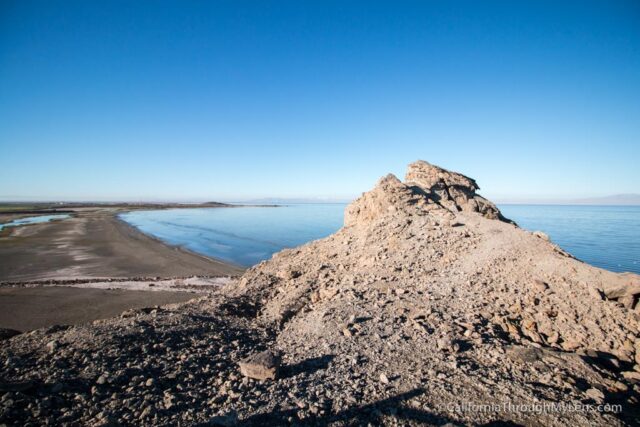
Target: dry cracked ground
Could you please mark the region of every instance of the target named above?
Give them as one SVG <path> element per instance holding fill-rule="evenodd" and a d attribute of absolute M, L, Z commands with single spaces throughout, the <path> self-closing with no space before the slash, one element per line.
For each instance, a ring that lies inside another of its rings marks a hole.
<path fill-rule="evenodd" d="M 611 273 L 582 263 L 560 249 L 540 233 L 529 233 L 502 216 L 494 204 L 476 194 L 478 187 L 472 179 L 423 162 L 410 164 L 404 183 L 390 174 L 346 209 L 344 227 L 334 235 L 275 255 L 246 272 L 243 277 L 197 300 L 185 304 L 126 312 L 121 317 L 80 326 L 41 329 L 4 340 L 0 352 L 0 420 L 8 425 L 470 425 L 635 425 L 639 421 L 640 341 L 638 337 L 640 278 L 636 275 Z M 275 379 L 256 380 L 242 375 L 239 362 L 266 349 L 283 359 Z"/>

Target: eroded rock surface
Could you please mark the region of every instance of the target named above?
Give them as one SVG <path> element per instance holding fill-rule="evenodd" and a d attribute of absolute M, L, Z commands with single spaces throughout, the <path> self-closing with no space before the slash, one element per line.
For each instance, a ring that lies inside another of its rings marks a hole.
<path fill-rule="evenodd" d="M 474 180 L 461 174 L 449 171 L 424 161 L 418 161 L 409 165 L 405 178 L 407 185 L 414 185 L 425 191 L 430 198 L 435 202 L 450 209 L 461 211 L 477 212 L 491 219 L 504 219 L 495 205 L 482 197 L 476 194 L 479 187 Z"/>
<path fill-rule="evenodd" d="M 639 309 L 636 274 L 614 274 L 579 262 L 539 234 L 528 232 L 503 218 L 496 206 L 476 194 L 478 187 L 473 179 L 420 161 L 410 165 L 405 182 L 390 174 L 346 209 L 345 227 L 330 237 L 284 251 L 250 269 L 239 281 L 224 286 L 215 294 L 192 303 L 135 313 L 90 325 L 23 334 L 2 343 L 2 422 L 82 424 L 245 424 L 420 425 L 508 423 L 531 425 L 631 425 L 637 422 L 640 373 Z M 282 366 L 276 380 L 260 381 L 241 375 L 239 363 L 268 348 L 283 354 Z M 621 413 L 609 406 L 586 410 L 583 405 L 620 405 Z M 469 410 L 477 404 L 492 405 L 493 410 Z M 546 410 L 513 410 L 543 406 Z"/>

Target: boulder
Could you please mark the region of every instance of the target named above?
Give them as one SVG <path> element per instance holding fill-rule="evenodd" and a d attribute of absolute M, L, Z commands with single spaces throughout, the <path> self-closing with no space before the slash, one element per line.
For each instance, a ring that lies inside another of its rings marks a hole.
<path fill-rule="evenodd" d="M 612 282 L 604 282 L 602 291 L 608 299 L 617 299 L 630 296 L 640 295 L 640 281 L 637 275 L 622 274 L 619 276 L 627 280 Z"/>
<path fill-rule="evenodd" d="M 266 380 L 268 379 L 275 380 L 277 377 L 281 361 L 279 354 L 267 350 L 248 357 L 239 363 L 240 371 L 246 377 L 258 380 Z"/>
<path fill-rule="evenodd" d="M 423 190 L 432 201 L 453 211 L 460 211 L 477 212 L 490 219 L 499 219 L 504 221 L 511 222 L 502 216 L 498 208 L 493 203 L 475 193 L 479 188 L 475 180 L 459 173 L 449 171 L 424 161 L 420 160 L 409 165 L 405 178 L 406 184 L 410 186 L 416 186 Z"/>

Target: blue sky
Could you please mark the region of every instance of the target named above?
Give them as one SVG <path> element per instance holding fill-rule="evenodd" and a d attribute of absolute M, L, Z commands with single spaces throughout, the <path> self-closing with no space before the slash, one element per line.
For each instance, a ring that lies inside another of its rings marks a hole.
<path fill-rule="evenodd" d="M 0 199 L 130 200 L 237 200 L 262 197 L 318 197 L 349 198 L 369 189 L 381 175 L 391 172 L 403 177 L 406 164 L 420 158 L 476 178 L 486 196 L 497 199 L 583 197 L 640 191 L 640 5 L 637 1 L 494 2 L 460 1 L 373 2 L 341 1 L 244 2 L 236 1 L 3 1 L 0 5 Z"/>

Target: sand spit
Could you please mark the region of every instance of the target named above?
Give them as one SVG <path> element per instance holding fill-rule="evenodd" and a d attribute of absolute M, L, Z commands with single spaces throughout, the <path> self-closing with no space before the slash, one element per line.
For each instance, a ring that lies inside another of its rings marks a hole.
<path fill-rule="evenodd" d="M 6 339 L 2 348 L 0 420 L 8 423 L 110 425 L 270 425 L 302 424 L 319 425 L 442 425 L 447 423 L 477 425 L 500 422 L 506 425 L 634 425 L 639 418 L 640 342 L 638 338 L 638 275 L 612 273 L 584 264 L 558 248 L 543 235 L 522 230 L 502 216 L 496 206 L 476 194 L 478 187 L 474 180 L 420 161 L 409 166 L 405 183 L 390 174 L 346 209 L 344 227 L 332 236 L 278 254 L 247 271 L 238 282 L 230 283 L 193 302 L 153 309 L 127 311 L 118 318 L 81 326 L 43 329 Z M 257 380 L 242 376 L 239 363 L 250 375 L 272 379 Z M 261 373 L 260 361 L 270 361 Z"/>
<path fill-rule="evenodd" d="M 139 231 L 116 217 L 122 208 L 78 208 L 71 218 L 55 222 L 12 228 L 10 235 L 0 238 L 0 281 L 29 281 L 53 278 L 76 277 L 119 277 L 124 278 L 136 276 L 186 277 L 195 275 L 202 276 L 233 276 L 242 274 L 242 268 L 193 253 L 177 247 L 171 247 Z"/>

